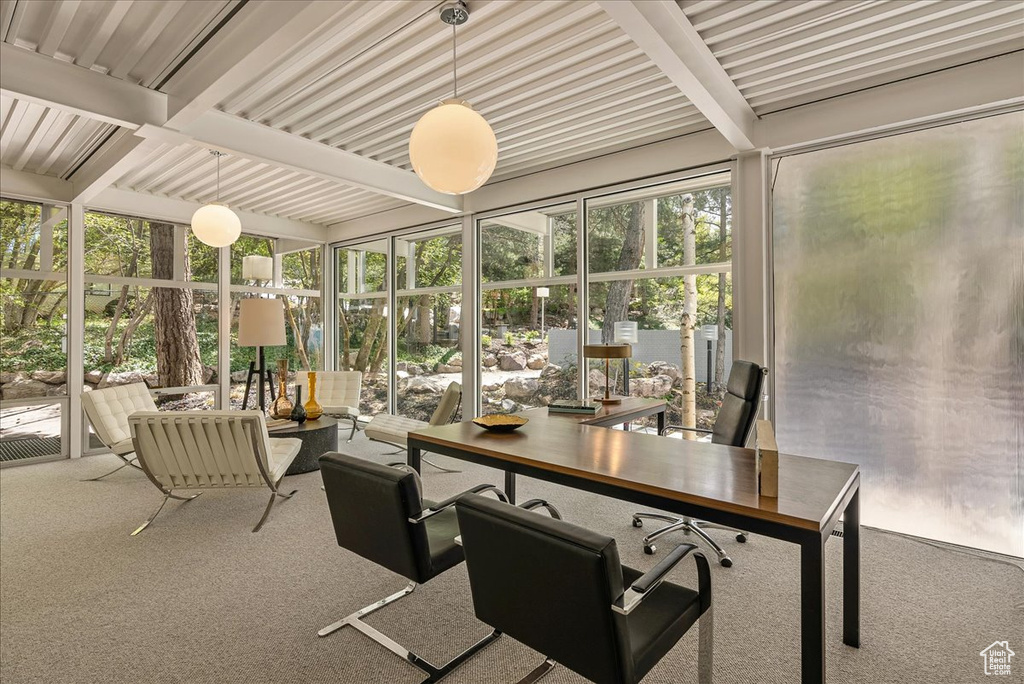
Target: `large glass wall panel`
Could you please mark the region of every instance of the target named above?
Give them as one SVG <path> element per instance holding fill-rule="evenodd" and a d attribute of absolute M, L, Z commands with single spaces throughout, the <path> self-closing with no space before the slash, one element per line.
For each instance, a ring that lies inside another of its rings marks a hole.
<path fill-rule="evenodd" d="M 515 412 L 527 408 L 547 405 L 552 399 L 577 398 L 577 226 L 575 205 L 562 205 L 486 219 L 480 222 L 481 280 L 481 393 L 483 414 Z"/>
<path fill-rule="evenodd" d="M 360 413 L 371 415 L 389 411 L 388 382 L 388 341 L 387 240 L 383 239 L 335 250 L 337 349 L 336 368 L 340 370 L 359 370 L 363 372 Z"/>
<path fill-rule="evenodd" d="M 594 397 L 602 395 L 607 379 L 614 393 L 622 394 L 629 373 L 629 395 L 667 400 L 669 424 L 709 429 L 716 420 L 732 359 L 731 202 L 728 173 L 699 178 L 587 200 L 588 262 L 588 343 L 616 343 L 615 323 L 629 321 L 637 324 L 638 340 L 633 344 L 630 364 L 612 363 L 608 378 L 604 361 L 588 360 L 588 392 Z"/>
<path fill-rule="evenodd" d="M 1024 113 L 1014 113 L 783 158 L 774 173 L 775 405 L 779 445 L 786 452 L 858 463 L 861 468 L 864 524 L 1024 557 L 1024 238 Z"/>
<path fill-rule="evenodd" d="M 65 207 L 3 199 L 0 203 L 0 334 L 0 397 L 4 402 L 0 414 L 0 462 L 9 463 L 65 455 L 67 395 L 67 278 L 68 234 Z"/>
<path fill-rule="evenodd" d="M 443 392 L 451 382 L 461 382 L 462 364 L 460 343 L 462 243 L 461 223 L 440 228 L 394 238 L 397 283 L 396 358 L 396 411 L 401 415 L 421 420 L 429 420 Z"/>

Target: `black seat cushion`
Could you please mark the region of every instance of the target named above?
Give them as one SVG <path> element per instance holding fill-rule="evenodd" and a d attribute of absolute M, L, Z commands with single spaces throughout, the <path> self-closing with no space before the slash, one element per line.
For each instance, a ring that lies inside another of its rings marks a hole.
<path fill-rule="evenodd" d="M 675 645 L 700 617 L 700 604 L 698 592 L 669 582 L 663 582 L 635 609 L 626 618 L 627 626 L 637 680 L 642 679 Z M 627 566 L 622 566 L 624 585 L 628 587 L 643 574 Z"/>

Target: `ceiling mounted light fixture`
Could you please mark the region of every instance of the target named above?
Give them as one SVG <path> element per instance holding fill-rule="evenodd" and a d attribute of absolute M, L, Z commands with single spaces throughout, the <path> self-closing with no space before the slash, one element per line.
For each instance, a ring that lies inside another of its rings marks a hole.
<path fill-rule="evenodd" d="M 200 207 L 193 215 L 191 222 L 191 227 L 196 238 L 205 244 L 217 248 L 224 247 L 233 244 L 241 234 L 241 225 L 239 217 L 225 205 L 220 203 L 220 158 L 224 153 L 217 151 L 210 151 L 217 160 L 217 201 Z"/>
<path fill-rule="evenodd" d="M 487 121 L 471 107 L 470 103 L 458 97 L 456 58 L 456 27 L 468 21 L 469 11 L 464 1 L 458 0 L 443 4 L 440 10 L 441 21 L 452 26 L 453 46 L 453 98 L 442 100 L 439 105 L 422 116 L 413 129 L 409 144 L 410 159 L 415 172 L 427 186 L 439 192 L 456 195 L 468 193 L 478 188 L 488 180 L 496 166 L 498 149 L 495 135 Z"/>

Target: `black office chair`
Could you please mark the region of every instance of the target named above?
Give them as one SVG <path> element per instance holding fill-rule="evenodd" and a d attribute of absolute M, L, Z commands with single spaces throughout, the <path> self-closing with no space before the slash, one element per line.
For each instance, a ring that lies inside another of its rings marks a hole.
<path fill-rule="evenodd" d="M 682 430 L 711 434 L 711 443 L 742 447 L 746 445 L 753 431 L 759 410 L 768 369 L 748 361 L 736 360 L 732 365 L 725 395 L 716 421 L 712 430 L 679 426 L 668 426 L 664 432 Z M 746 543 L 746 533 L 735 529 L 686 517 L 680 517 L 648 512 L 641 512 L 633 515 L 633 526 L 639 528 L 643 526 L 643 519 L 652 519 L 664 521 L 670 524 L 646 536 L 643 540 L 645 554 L 654 554 L 657 548 L 652 542 L 659 537 L 677 530 L 695 534 L 707 543 L 716 552 L 722 567 L 732 567 L 732 561 L 724 549 L 707 534 L 703 528 L 725 529 L 737 532 L 736 538 L 739 543 Z"/>
<path fill-rule="evenodd" d="M 512 506 L 475 495 L 465 495 L 456 505 L 476 616 L 480 620 L 545 655 L 545 661 L 518 683 L 536 682 L 558 663 L 599 684 L 639 682 L 695 623 L 699 622 L 698 682 L 708 684 L 712 681 L 712 607 L 709 563 L 693 544 L 681 544 L 646 575 L 621 564 L 614 539 L 562 521 L 527 513 Z M 692 551 L 697 564 L 699 591 L 663 581 L 670 570 Z"/>
<path fill-rule="evenodd" d="M 454 504 L 462 494 L 436 504 L 422 498 L 419 476 L 409 466 L 390 467 L 339 453 L 327 453 L 319 459 L 329 507 L 339 545 L 408 579 L 409 583 L 403 590 L 374 603 L 320 630 L 318 634 L 323 637 L 349 624 L 429 675 L 425 682 L 437 682 L 501 634 L 496 630 L 444 665 L 435 666 L 362 621 L 363 617 L 413 592 L 416 587 L 462 562 L 464 558 L 462 548 L 454 541 L 459 532 Z M 494 492 L 502 501 L 508 501 L 503 492 L 495 486 L 483 484 L 468 491 L 473 493 Z"/>

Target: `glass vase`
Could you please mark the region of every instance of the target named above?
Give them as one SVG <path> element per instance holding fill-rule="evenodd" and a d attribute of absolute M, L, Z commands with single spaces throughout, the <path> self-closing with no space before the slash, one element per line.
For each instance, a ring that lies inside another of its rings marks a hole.
<path fill-rule="evenodd" d="M 293 408 L 293 403 L 288 399 L 287 392 L 288 359 L 279 359 L 277 363 L 278 365 L 278 377 L 279 385 L 278 396 L 269 408 L 269 416 L 273 419 L 289 419 Z"/>
<path fill-rule="evenodd" d="M 316 372 L 309 371 L 308 374 L 309 398 L 304 405 L 307 419 L 312 421 L 318 419 L 323 413 L 323 408 L 316 398 Z"/>
<path fill-rule="evenodd" d="M 302 390 L 301 386 L 296 386 L 296 401 L 290 415 L 289 419 L 300 424 L 304 423 L 307 418 L 305 410 L 301 402 Z"/>

